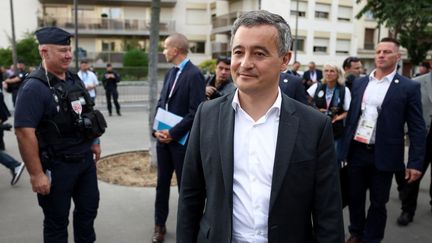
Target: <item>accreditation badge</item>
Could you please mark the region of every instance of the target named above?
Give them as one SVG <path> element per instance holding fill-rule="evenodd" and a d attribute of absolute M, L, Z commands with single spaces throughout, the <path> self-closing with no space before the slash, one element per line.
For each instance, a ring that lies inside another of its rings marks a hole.
<path fill-rule="evenodd" d="M 71 106 L 75 113 L 79 115 L 82 113 L 82 106 L 80 100 L 76 100 L 71 102 Z"/>
<path fill-rule="evenodd" d="M 362 143 L 369 144 L 370 144 L 374 129 L 375 129 L 376 124 L 376 120 L 365 119 L 364 117 L 360 119 L 358 127 L 355 134 L 354 139 L 355 140 Z"/>

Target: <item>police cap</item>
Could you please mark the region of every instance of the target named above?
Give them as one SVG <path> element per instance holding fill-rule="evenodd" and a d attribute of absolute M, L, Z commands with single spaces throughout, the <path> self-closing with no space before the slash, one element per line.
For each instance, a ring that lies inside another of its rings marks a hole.
<path fill-rule="evenodd" d="M 43 27 L 35 32 L 36 37 L 40 45 L 44 44 L 65 45 L 70 45 L 70 39 L 72 36 L 72 34 L 57 27 Z"/>

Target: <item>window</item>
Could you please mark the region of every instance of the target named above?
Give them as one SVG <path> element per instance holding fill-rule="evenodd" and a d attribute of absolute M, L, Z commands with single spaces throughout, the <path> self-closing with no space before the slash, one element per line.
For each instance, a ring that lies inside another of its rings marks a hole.
<path fill-rule="evenodd" d="M 350 7 L 345 7 L 339 6 L 338 11 L 338 18 L 336 18 L 340 21 L 351 21 L 352 15 L 352 8 Z"/>
<path fill-rule="evenodd" d="M 191 52 L 194 53 L 201 53 L 201 54 L 205 53 L 205 41 L 189 41 L 189 47 Z"/>
<path fill-rule="evenodd" d="M 364 41 L 364 49 L 369 50 L 373 50 L 375 47 L 374 42 L 375 36 L 374 38 L 375 29 L 370 28 L 366 28 L 365 30 Z"/>
<path fill-rule="evenodd" d="M 205 24 L 209 24 L 209 20 L 211 20 L 207 17 L 207 13 L 205 9 L 187 9 L 186 12 L 186 24 L 197 24 L 201 25 Z"/>
<path fill-rule="evenodd" d="M 350 40 L 342 39 L 337 39 L 336 42 L 336 53 L 339 54 L 348 54 L 350 49 Z"/>
<path fill-rule="evenodd" d="M 370 11 L 366 11 L 368 12 L 365 12 L 364 16 L 365 20 L 369 20 L 373 21 L 374 19 L 373 13 Z"/>
<path fill-rule="evenodd" d="M 327 53 L 327 49 L 329 45 L 329 39 L 325 38 L 314 38 L 313 52 L 316 53 Z"/>
<path fill-rule="evenodd" d="M 304 51 L 304 47 L 305 39 L 304 37 L 300 37 L 297 39 L 293 39 L 293 43 L 291 48 L 293 52 L 296 45 L 297 48 L 297 51 L 302 51 L 302 52 Z"/>
<path fill-rule="evenodd" d="M 107 18 L 114 19 L 118 19 L 122 18 L 122 9 L 118 8 L 102 8 L 102 11 L 101 16 Z"/>
<path fill-rule="evenodd" d="M 315 17 L 318 18 L 328 19 L 329 17 L 330 9 L 330 5 L 326 4 L 321 4 L 317 3 L 315 7 L 316 7 L 315 13 Z"/>
<path fill-rule="evenodd" d="M 300 17 L 306 17 L 307 3 L 308 2 L 298 2 L 298 12 L 297 9 L 297 3 L 295 1 L 291 1 L 291 15 L 294 16 L 298 15 Z"/>
<path fill-rule="evenodd" d="M 115 49 L 115 43 L 113 40 L 112 42 L 108 41 L 102 41 L 102 51 L 114 51 Z"/>

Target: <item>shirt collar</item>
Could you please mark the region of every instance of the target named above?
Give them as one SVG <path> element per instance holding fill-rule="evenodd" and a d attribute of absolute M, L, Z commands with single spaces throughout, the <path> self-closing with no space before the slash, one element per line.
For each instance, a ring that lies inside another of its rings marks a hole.
<path fill-rule="evenodd" d="M 189 60 L 190 59 L 186 58 L 176 67 L 178 67 L 180 72 L 183 71 L 184 68 L 189 61 Z"/>
<path fill-rule="evenodd" d="M 374 75 L 375 75 L 376 69 L 374 69 L 369 76 L 369 81 L 374 81 L 381 82 L 379 81 L 391 82 L 394 78 L 396 74 L 396 69 L 392 70 L 394 71 L 390 73 L 380 80 L 376 79 Z"/>
<path fill-rule="evenodd" d="M 280 114 L 281 107 L 282 101 L 282 97 L 280 88 L 278 86 L 278 95 L 275 101 L 271 107 L 268 110 L 265 115 L 266 117 L 271 111 L 275 110 L 277 111 L 277 115 L 279 118 Z M 237 88 L 233 97 L 232 106 L 235 112 L 237 112 L 240 107 L 241 110 L 241 106 L 239 101 L 238 92 L 239 92 Z"/>

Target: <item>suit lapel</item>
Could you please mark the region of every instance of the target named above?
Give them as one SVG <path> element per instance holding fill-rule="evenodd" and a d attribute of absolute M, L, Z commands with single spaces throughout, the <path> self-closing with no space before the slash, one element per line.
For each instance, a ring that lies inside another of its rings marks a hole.
<path fill-rule="evenodd" d="M 396 74 L 391 82 L 391 83 L 386 94 L 382 103 L 381 107 L 384 108 L 387 103 L 396 95 L 399 87 L 400 79 L 401 77 L 397 74 Z"/>
<path fill-rule="evenodd" d="M 234 94 L 232 94 L 226 97 L 224 102 L 220 104 L 219 119 L 218 125 L 219 137 L 219 149 L 221 161 L 222 173 L 225 189 L 226 196 L 228 197 L 229 204 L 232 210 L 233 184 L 233 163 L 234 165 L 233 157 L 234 153 L 233 151 L 234 129 L 234 116 L 235 114 L 231 102 L 233 98 Z"/>
<path fill-rule="evenodd" d="M 273 170 L 271 193 L 270 200 L 270 205 L 269 209 L 271 210 L 280 191 L 284 180 L 287 173 L 291 156 L 294 148 L 298 130 L 299 121 L 297 117 L 293 116 L 295 110 L 290 100 L 288 100 L 287 96 L 283 95 L 282 99 L 282 103 L 279 124 L 277 141 L 275 154 L 275 158 Z"/>
<path fill-rule="evenodd" d="M 359 115 L 360 117 L 361 106 L 364 94 L 369 81 L 369 77 L 368 76 L 363 79 L 357 81 L 361 82 L 359 85 L 358 91 L 356 97 L 353 96 L 353 102 L 352 100 L 353 109 L 350 108 L 350 112 L 353 112 L 352 117 L 354 117 L 357 122 Z M 354 102 L 354 98 L 356 99 Z"/>
<path fill-rule="evenodd" d="M 187 73 L 187 70 L 189 66 L 190 62 L 189 60 L 186 65 L 185 65 L 178 78 L 175 87 L 174 85 L 174 89 L 172 93 L 172 96 L 174 96 L 176 92 L 182 84 L 184 81 L 185 73 Z"/>

